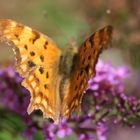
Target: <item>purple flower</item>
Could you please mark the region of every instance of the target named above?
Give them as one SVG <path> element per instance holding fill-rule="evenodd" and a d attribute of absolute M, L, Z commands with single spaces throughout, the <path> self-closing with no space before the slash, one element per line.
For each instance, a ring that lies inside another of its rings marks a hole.
<path fill-rule="evenodd" d="M 37 131 L 35 127 L 31 127 L 29 128 L 28 128 L 22 132 L 22 136 L 28 138 L 28 140 L 33 140 L 33 136 L 36 131 Z"/>
<path fill-rule="evenodd" d="M 70 135 L 75 132 L 79 140 L 93 140 L 97 136 L 99 140 L 106 140 L 107 129 L 109 129 L 106 122 L 111 119 L 114 124 L 119 123 L 124 123 L 130 126 L 134 126 L 133 120 L 137 120 L 140 116 L 139 114 L 140 110 L 140 100 L 132 96 L 128 96 L 125 92 L 125 79 L 131 76 L 130 72 L 127 67 L 121 66 L 123 67 L 114 67 L 109 63 L 104 63 L 101 61 L 99 61 L 96 67 L 96 76 L 89 80 L 89 87 L 84 95 L 81 114 L 79 117 L 75 116 L 71 116 L 68 120 L 61 119 L 59 120 L 63 120 L 57 125 L 51 123 L 47 123 L 43 120 L 42 115 L 38 112 L 36 112 L 31 115 L 27 115 L 27 107 L 30 101 L 30 95 L 28 90 L 21 86 L 22 78 L 16 73 L 14 71 L 11 67 L 4 69 L 0 69 L 0 102 L 2 106 L 8 109 L 20 117 L 23 122 L 26 126 L 26 129 L 22 132 L 22 136 L 26 137 L 30 140 L 32 140 L 34 135 L 38 130 L 42 132 L 45 140 L 55 140 L 56 137 L 63 138 Z"/>
<path fill-rule="evenodd" d="M 81 133 L 80 135 L 79 133 L 78 139 L 81 140 L 94 140 L 94 139 L 93 135 L 90 135 Z"/>
<path fill-rule="evenodd" d="M 33 123 L 32 118 L 28 115 L 27 115 L 23 117 L 22 120 L 25 124 L 29 126 L 33 125 Z"/>
<path fill-rule="evenodd" d="M 43 125 L 43 130 L 42 128 L 43 132 L 44 138 L 46 140 L 55 140 L 55 134 L 57 125 L 56 127 L 56 125 L 51 123 L 48 123 Z"/>
<path fill-rule="evenodd" d="M 99 115 L 102 110 L 106 110 L 106 113 L 102 114 L 100 118 L 97 120 L 104 120 L 113 110 L 117 110 L 116 114 L 116 118 L 120 117 L 121 114 L 121 118 L 125 118 L 124 119 L 120 119 L 121 120 L 116 122 L 122 122 L 128 124 L 126 125 L 130 125 L 129 122 L 129 117 L 133 117 L 132 116 L 136 118 L 139 116 L 137 108 L 138 109 L 140 105 L 139 100 L 134 97 L 129 96 L 125 94 L 124 86 L 125 88 L 124 80 L 129 77 L 130 79 L 130 72 L 127 67 L 122 66 L 122 67 L 115 68 L 109 63 L 105 64 L 104 65 L 102 61 L 99 61 L 96 68 L 96 76 L 89 81 L 89 87 L 87 91 L 87 94 L 92 94 L 93 98 L 92 102 L 93 102 L 95 108 L 96 114 L 98 113 Z M 114 119 L 117 120 L 119 120 L 118 119 Z"/>
<path fill-rule="evenodd" d="M 66 121 L 64 121 L 59 124 L 61 125 L 58 125 L 57 132 L 57 136 L 60 138 L 65 138 L 63 137 L 68 136 L 72 134 L 72 130 L 69 126 L 68 128 L 68 125 Z"/>
<path fill-rule="evenodd" d="M 15 95 L 11 89 L 7 89 L 2 93 L 4 94 L 2 100 L 1 98 L 2 101 L 0 102 L 4 103 L 2 104 L 8 107 L 9 109 L 14 110 L 15 110 L 16 107 L 18 102 L 18 97 L 17 99 L 16 93 Z"/>
<path fill-rule="evenodd" d="M 27 109 L 29 102 L 30 101 L 29 96 L 23 94 L 23 98 L 22 99 L 19 103 L 20 104 L 16 107 L 15 111 L 19 114 L 23 116 L 28 116 L 27 113 Z"/>
<path fill-rule="evenodd" d="M 106 140 L 106 137 L 107 129 L 103 123 L 98 123 L 96 129 L 97 130 L 96 133 L 99 140 Z"/>

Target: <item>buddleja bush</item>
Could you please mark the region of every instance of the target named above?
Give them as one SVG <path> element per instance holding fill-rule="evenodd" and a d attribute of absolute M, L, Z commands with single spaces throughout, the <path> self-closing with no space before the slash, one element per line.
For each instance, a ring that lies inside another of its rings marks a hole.
<path fill-rule="evenodd" d="M 83 98 L 81 115 L 78 117 L 73 115 L 70 119 L 66 120 L 62 119 L 60 124 L 56 125 L 52 122 L 42 118 L 42 114 L 38 111 L 29 116 L 26 111 L 30 100 L 29 93 L 25 88 L 20 85 L 22 80 L 17 73 L 16 74 L 12 68 L 13 67 L 3 68 L 0 69 L 0 110 L 1 114 L 0 117 L 3 121 L 2 123 L 6 123 L 6 116 L 17 117 L 21 119 L 21 125 L 23 125 L 22 129 L 18 131 L 22 137 L 26 137 L 30 140 L 34 139 L 34 135 L 38 132 L 42 132 L 41 133 L 45 140 L 54 140 L 58 137 L 63 139 L 64 137 L 69 136 L 75 134 L 79 140 L 94 140 L 95 137 L 98 137 L 99 140 L 106 140 L 106 134 L 109 129 L 107 122 L 110 121 L 115 125 L 116 123 L 125 124 L 131 127 L 134 127 L 135 123 L 139 119 L 140 115 L 140 100 L 132 96 L 125 95 L 125 79 L 131 79 L 131 74 L 128 69 L 128 68 L 123 66 L 115 68 L 109 63 L 104 63 L 101 61 L 99 61 L 96 67 L 96 76 L 89 81 L 89 87 L 86 92 Z M 1 125 L 0 129 L 3 129 L 3 125 Z M 14 125 L 19 125 L 18 123 Z"/>

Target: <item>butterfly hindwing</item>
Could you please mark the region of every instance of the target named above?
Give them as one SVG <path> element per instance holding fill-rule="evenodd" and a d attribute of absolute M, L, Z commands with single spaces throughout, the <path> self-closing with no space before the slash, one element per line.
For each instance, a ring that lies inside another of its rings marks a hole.
<path fill-rule="evenodd" d="M 74 67 L 71 73 L 70 78 L 70 84 L 68 92 L 65 94 L 62 107 L 62 116 L 69 117 L 72 112 L 75 111 L 78 113 L 80 112 L 80 106 L 82 99 L 83 94 L 85 90 L 86 90 L 88 86 L 88 82 L 90 78 L 92 78 L 95 74 L 95 66 L 97 62 L 99 55 L 104 48 L 106 48 L 111 40 L 112 31 L 112 27 L 111 26 L 107 26 L 102 29 L 96 32 L 87 39 L 82 45 L 79 49 L 79 51 L 75 61 Z"/>
<path fill-rule="evenodd" d="M 59 94 L 56 94 L 56 89 L 58 82 L 59 84 L 58 68 L 61 52 L 60 50 L 50 38 L 28 27 L 11 20 L 0 20 L 0 40 L 3 40 L 14 44 L 14 50 L 16 57 L 17 61 L 16 62 L 16 69 L 19 73 L 24 79 L 22 83 L 23 87 L 24 86 L 30 91 L 31 95 L 31 100 L 30 104 L 28 108 L 28 112 L 30 113 L 35 109 L 41 109 L 43 112 L 44 117 L 49 117 L 53 119 L 54 121 L 58 121 L 60 107 Z"/>

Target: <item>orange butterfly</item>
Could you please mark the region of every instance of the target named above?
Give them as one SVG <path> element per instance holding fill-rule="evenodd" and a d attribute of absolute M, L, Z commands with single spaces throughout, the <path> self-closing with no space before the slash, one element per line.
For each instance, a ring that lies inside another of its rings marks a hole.
<path fill-rule="evenodd" d="M 30 91 L 31 95 L 30 103 L 28 107 L 28 113 L 30 114 L 33 110 L 38 109 L 42 110 L 44 118 L 52 118 L 56 124 L 59 122 L 59 118 L 60 116 L 68 118 L 72 112 L 80 113 L 80 106 L 83 95 L 88 86 L 88 80 L 95 75 L 95 66 L 97 62 L 100 52 L 101 54 L 102 49 L 106 48 L 111 39 L 112 33 L 112 26 L 107 26 L 96 32 L 88 38 L 86 40 L 81 46 L 78 51 L 73 47 L 69 47 L 67 50 L 63 51 L 57 47 L 55 43 L 48 37 L 39 32 L 21 24 L 11 20 L 0 20 L 0 40 L 13 43 L 15 47 L 14 48 L 15 53 L 16 57 L 16 70 L 24 79 L 22 85 Z"/>

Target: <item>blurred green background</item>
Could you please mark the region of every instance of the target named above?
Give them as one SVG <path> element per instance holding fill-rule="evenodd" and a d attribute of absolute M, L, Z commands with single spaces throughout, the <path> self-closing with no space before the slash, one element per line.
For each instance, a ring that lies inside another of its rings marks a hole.
<path fill-rule="evenodd" d="M 8 19 L 12 19 L 16 21 L 24 24 L 36 29 L 52 38 L 56 43 L 60 47 L 64 47 L 73 40 L 76 40 L 78 45 L 80 45 L 84 41 L 86 37 L 93 33 L 96 30 L 104 26 L 109 24 L 114 27 L 114 32 L 113 36 L 112 47 L 103 53 L 101 57 L 103 59 L 106 61 L 111 61 L 113 65 L 128 65 L 133 72 L 133 83 L 129 89 L 128 93 L 133 93 L 135 90 L 135 94 L 140 97 L 139 93 L 140 89 L 139 90 L 140 75 L 139 71 L 140 67 L 140 0 L 102 0 L 56 0 L 20 0 L 0 0 L 0 18 Z M 114 128 L 109 134 L 109 140 L 132 140 L 140 140 L 139 130 L 132 130 L 128 128 L 122 128 Z M 12 48 L 8 47 L 0 47 L 0 63 L 5 65 L 11 61 L 13 61 L 13 57 Z M 20 136 L 14 139 L 9 131 L 10 130 L 14 129 L 11 124 L 7 125 L 7 130 L 0 130 L 0 140 L 9 140 L 13 139 L 19 140 L 23 139 Z M 17 119 L 12 118 L 13 125 L 17 120 L 16 124 L 21 123 L 21 121 Z M 1 43 L 0 46 L 6 46 L 5 44 Z M 20 130 L 20 124 L 19 127 Z"/>
<path fill-rule="evenodd" d="M 12 19 L 36 29 L 42 32 L 52 38 L 57 43 L 59 47 L 63 47 L 72 40 L 76 40 L 79 44 L 83 42 L 88 35 L 92 34 L 96 30 L 108 24 L 110 24 L 114 27 L 113 48 L 109 50 L 125 57 L 125 63 L 131 64 L 137 68 L 139 68 L 139 51 L 140 39 L 140 11 L 139 4 L 140 4 L 139 0 L 133 0 L 135 1 L 127 0 L 117 0 L 119 1 L 107 0 L 108 1 L 100 0 L 97 1 L 93 0 L 82 0 L 84 1 L 76 0 L 70 0 L 72 1 L 65 0 L 61 0 L 56 1 L 52 0 L 51 1 L 47 0 L 40 0 L 42 1 L 34 0 L 3 0 L 5 1 L 0 0 L 0 18 L 7 18 Z M 121 61 L 123 60 L 118 60 L 119 56 L 116 61 Z M 109 53 L 110 55 L 113 53 Z"/>

